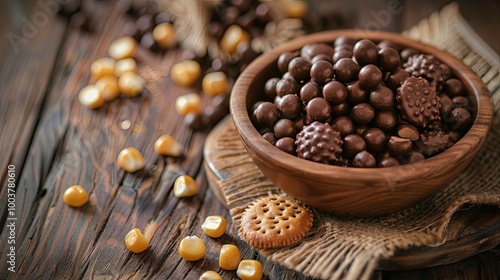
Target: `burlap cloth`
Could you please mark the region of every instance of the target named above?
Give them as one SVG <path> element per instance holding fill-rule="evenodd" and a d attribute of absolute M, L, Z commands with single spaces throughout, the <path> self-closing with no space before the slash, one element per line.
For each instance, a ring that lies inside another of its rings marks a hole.
<path fill-rule="evenodd" d="M 500 103 L 496 101 L 494 122 L 483 147 L 469 166 L 455 181 L 427 200 L 413 208 L 380 218 L 364 219 L 345 218 L 328 215 L 319 211 L 315 211 L 315 223 L 305 239 L 291 246 L 273 250 L 260 250 L 261 254 L 267 257 L 272 261 L 310 276 L 326 279 L 369 279 L 377 265 L 378 261 L 393 256 L 396 250 L 423 245 L 438 246 L 444 242 L 444 237 L 451 218 L 458 209 L 468 210 L 462 206 L 481 204 L 500 206 L 500 113 Z M 456 5 L 450 5 L 405 34 L 445 49 L 460 58 L 482 77 L 497 101 L 500 97 L 498 56 L 469 42 L 477 40 L 460 16 Z M 282 194 L 280 190 L 267 180 L 252 162 L 240 141 L 235 141 L 238 137 L 233 127 L 219 139 L 217 144 L 224 152 L 219 156 L 225 162 L 222 169 L 245 165 L 245 172 L 219 182 L 235 225 L 238 226 L 243 210 L 254 199 L 272 194 Z"/>

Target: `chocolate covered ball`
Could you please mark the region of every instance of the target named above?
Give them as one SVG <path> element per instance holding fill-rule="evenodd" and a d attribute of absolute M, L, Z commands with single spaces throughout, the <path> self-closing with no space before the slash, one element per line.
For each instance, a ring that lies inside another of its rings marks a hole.
<path fill-rule="evenodd" d="M 278 96 L 276 96 L 273 101 L 273 103 L 276 107 L 277 106 L 282 97 Z"/>
<path fill-rule="evenodd" d="M 287 80 L 291 80 L 295 81 L 294 77 L 288 72 L 287 72 L 283 74 L 281 79 Z"/>
<path fill-rule="evenodd" d="M 293 76 L 295 80 L 300 81 L 310 80 L 310 75 L 311 65 L 310 61 L 305 58 L 301 57 L 296 57 L 291 60 L 288 65 L 288 72 Z"/>
<path fill-rule="evenodd" d="M 272 127 L 278 118 L 279 116 L 279 112 L 275 105 L 273 103 L 269 102 L 261 102 L 257 107 L 254 112 L 254 115 L 259 124 L 260 124 L 267 127 Z"/>
<path fill-rule="evenodd" d="M 273 145 L 275 145 L 275 144 L 277 140 L 274 134 L 275 133 L 269 132 L 267 132 L 262 135 L 264 139 Z"/>
<path fill-rule="evenodd" d="M 465 130 L 469 128 L 472 122 L 472 117 L 471 115 L 466 109 L 462 108 L 454 108 L 450 114 L 450 117 L 453 128 L 459 130 Z"/>
<path fill-rule="evenodd" d="M 362 151 L 355 155 L 355 156 L 352 161 L 352 165 L 355 167 L 369 168 L 376 167 L 376 161 L 374 156 L 368 152 L 366 151 Z"/>
<path fill-rule="evenodd" d="M 302 115 L 299 116 L 292 120 L 294 124 L 296 131 L 299 132 L 302 130 L 305 124 L 305 117 Z"/>
<path fill-rule="evenodd" d="M 375 109 L 383 111 L 387 110 L 391 110 L 394 106 L 395 102 L 395 95 L 392 90 L 384 86 L 379 86 L 370 93 L 369 99 L 370 103 Z"/>
<path fill-rule="evenodd" d="M 351 111 L 351 117 L 354 122 L 358 125 L 366 125 L 370 123 L 373 119 L 375 115 L 375 112 L 373 108 L 370 104 L 366 103 L 361 103 L 354 106 Z"/>
<path fill-rule="evenodd" d="M 346 136 L 345 135 L 343 142 L 343 147 L 344 155 L 348 158 L 350 159 L 360 152 L 366 150 L 366 143 L 364 139 L 360 135 L 354 134 L 350 134 Z"/>
<path fill-rule="evenodd" d="M 388 88 L 395 92 L 401 85 L 409 76 L 408 71 L 407 73 L 404 69 L 398 68 L 394 69 L 396 70 L 391 71 L 385 82 Z"/>
<path fill-rule="evenodd" d="M 365 131 L 369 128 L 371 127 L 367 126 L 358 125 L 356 126 L 355 127 L 355 134 L 360 135 L 362 136 Z"/>
<path fill-rule="evenodd" d="M 316 84 L 312 82 L 308 82 L 301 88 L 299 93 L 300 97 L 300 98 L 305 104 L 309 103 L 309 101 L 317 97 L 321 97 L 321 88 Z"/>
<path fill-rule="evenodd" d="M 322 60 L 315 62 L 311 67 L 310 72 L 311 80 L 316 83 L 322 85 L 332 80 L 334 75 L 333 67 L 329 62 L 324 60 Z"/>
<path fill-rule="evenodd" d="M 455 78 L 450 78 L 445 81 L 444 87 L 444 91 L 452 98 L 456 96 L 463 96 L 465 93 L 465 88 L 461 81 L 459 79 Z"/>
<path fill-rule="evenodd" d="M 336 51 L 332 57 L 332 62 L 333 64 L 337 63 L 340 59 L 347 58 L 349 58 L 349 60 L 352 56 L 352 51 L 350 50 L 345 49 L 341 49 L 341 50 Z"/>
<path fill-rule="evenodd" d="M 401 46 L 394 42 L 386 40 L 380 41 L 377 45 L 379 49 L 390 48 L 394 49 L 397 53 L 398 51 L 398 57 L 399 55 L 399 51 L 401 50 Z"/>
<path fill-rule="evenodd" d="M 421 153 L 417 152 L 412 152 L 406 157 L 406 161 L 409 163 L 415 163 L 420 161 L 425 160 L 425 156 Z"/>
<path fill-rule="evenodd" d="M 347 99 L 347 101 L 353 105 L 360 103 L 366 102 L 369 96 L 369 92 L 363 88 L 361 86 L 359 81 L 355 81 L 347 85 L 348 94 Z"/>
<path fill-rule="evenodd" d="M 385 157 L 381 159 L 378 164 L 378 167 L 390 167 L 399 166 L 400 164 L 400 163 L 396 158 L 392 157 Z"/>
<path fill-rule="evenodd" d="M 295 139 L 290 137 L 283 137 L 285 138 L 278 139 L 275 144 L 276 147 L 285 152 L 292 155 L 296 155 L 296 150 Z"/>
<path fill-rule="evenodd" d="M 344 50 L 347 50 L 351 52 L 353 51 L 353 45 L 345 44 L 340 44 L 342 45 L 338 45 L 334 46 L 334 51 L 336 52 Z"/>
<path fill-rule="evenodd" d="M 371 41 L 366 39 L 364 39 L 359 41 L 354 45 L 353 54 L 353 55 L 356 60 L 360 65 L 375 64 L 377 63 L 378 53 L 378 49 L 376 45 Z"/>
<path fill-rule="evenodd" d="M 281 119 L 277 121 L 276 122 L 273 129 L 274 134 L 277 139 L 282 139 L 280 138 L 288 137 L 295 138 L 295 137 L 297 133 L 295 127 L 295 125 L 291 120 L 287 119 Z"/>
<path fill-rule="evenodd" d="M 397 133 L 399 137 L 406 138 L 412 140 L 418 140 L 419 138 L 419 132 L 417 128 L 411 124 L 403 123 L 398 126 Z"/>
<path fill-rule="evenodd" d="M 332 121 L 332 128 L 333 128 L 340 132 L 342 137 L 344 137 L 354 132 L 354 125 L 351 119 L 345 116 L 342 116 L 338 117 Z"/>
<path fill-rule="evenodd" d="M 388 142 L 388 150 L 390 154 L 396 157 L 409 155 L 408 154 L 412 151 L 413 147 L 413 143 L 412 140 L 395 136 L 391 136 Z"/>
<path fill-rule="evenodd" d="M 304 46 L 301 50 L 301 56 L 311 61 L 316 55 L 323 54 L 330 57 L 332 56 L 334 52 L 334 48 L 330 45 L 322 43 L 313 43 L 315 44 L 311 44 Z"/>
<path fill-rule="evenodd" d="M 384 47 L 379 50 L 378 55 L 378 65 L 381 69 L 383 71 L 391 71 L 395 69 L 399 66 L 400 62 L 400 57 L 398 52 L 394 49 L 390 47 Z"/>
<path fill-rule="evenodd" d="M 345 101 L 337 105 L 333 105 L 332 108 L 332 116 L 336 117 L 341 116 L 346 116 L 349 114 L 350 110 L 350 106 L 348 102 Z"/>
<path fill-rule="evenodd" d="M 314 56 L 311 61 L 312 65 L 313 64 L 319 61 L 326 61 L 330 63 L 331 65 L 332 63 L 332 57 L 324 54 L 319 54 L 315 56 Z"/>
<path fill-rule="evenodd" d="M 359 71 L 359 67 L 357 63 L 351 59 L 349 58 L 344 58 L 340 59 L 335 63 L 333 67 L 335 74 L 336 80 L 341 81 L 339 82 L 347 83 L 352 81 L 356 79 Z"/>
<path fill-rule="evenodd" d="M 276 84 L 276 91 L 277 95 L 281 97 L 286 95 L 289 94 L 298 94 L 300 91 L 300 84 L 298 83 L 293 79 L 285 79 L 281 78 Z"/>
<path fill-rule="evenodd" d="M 347 99 L 348 93 L 347 88 L 341 83 L 337 81 L 331 81 L 324 85 L 322 93 L 323 93 L 323 97 L 331 104 L 334 105 L 338 105 L 345 101 Z"/>
<path fill-rule="evenodd" d="M 357 41 L 353 38 L 344 36 L 340 36 L 334 41 L 334 45 L 336 46 L 343 45 L 349 45 L 353 46 L 356 42 Z"/>
<path fill-rule="evenodd" d="M 372 64 L 370 64 L 363 66 L 359 71 L 358 75 L 358 79 L 361 87 L 368 90 L 375 88 L 379 85 L 382 80 L 382 73 L 378 67 Z"/>
<path fill-rule="evenodd" d="M 379 128 L 383 130 L 385 132 L 389 132 L 394 129 L 397 123 L 397 119 L 395 114 L 391 111 L 381 111 L 375 114 L 375 125 Z"/>
<path fill-rule="evenodd" d="M 451 112 L 455 107 L 453 102 L 448 95 L 444 94 L 443 94 L 439 96 L 440 98 L 441 107 L 440 110 L 441 118 L 445 121 L 449 122 L 449 118 L 448 118 Z"/>
<path fill-rule="evenodd" d="M 372 127 L 364 131 L 363 135 L 362 135 L 367 145 L 367 151 L 371 152 L 376 153 L 382 152 L 385 148 L 387 140 L 385 134 L 381 129 Z"/>
<path fill-rule="evenodd" d="M 268 100 L 273 100 L 276 96 L 277 95 L 276 90 L 276 86 L 277 82 L 281 79 L 277 78 L 270 78 L 265 84 L 264 88 L 264 92 Z"/>
<path fill-rule="evenodd" d="M 331 106 L 326 99 L 319 97 L 312 99 L 306 106 L 306 111 L 307 115 L 311 121 L 325 121 L 330 117 L 331 113 Z"/>
<path fill-rule="evenodd" d="M 294 118 L 298 116 L 302 111 L 302 102 L 297 95 L 292 94 L 288 94 L 280 98 L 276 105 L 277 109 L 281 112 L 283 118 L 293 119 Z"/>
<path fill-rule="evenodd" d="M 291 60 L 294 58 L 298 57 L 299 53 L 297 52 L 283 52 L 278 58 L 277 63 L 278 69 L 279 69 L 281 73 L 285 73 L 288 71 L 288 67 Z"/>
<path fill-rule="evenodd" d="M 414 55 L 419 54 L 419 51 L 415 49 L 411 48 L 406 48 L 401 51 L 400 56 L 402 62 L 406 62 L 410 57 Z"/>

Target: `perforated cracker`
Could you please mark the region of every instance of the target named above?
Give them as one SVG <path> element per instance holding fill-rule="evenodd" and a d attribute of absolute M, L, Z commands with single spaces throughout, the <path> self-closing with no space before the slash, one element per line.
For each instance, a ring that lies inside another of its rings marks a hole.
<path fill-rule="evenodd" d="M 257 199 L 248 206 L 242 216 L 239 232 L 239 235 L 253 247 L 262 248 L 276 248 L 290 245 L 300 240 L 305 236 L 312 226 L 313 218 L 312 212 L 299 204 L 287 198 L 278 196 L 270 196 Z"/>

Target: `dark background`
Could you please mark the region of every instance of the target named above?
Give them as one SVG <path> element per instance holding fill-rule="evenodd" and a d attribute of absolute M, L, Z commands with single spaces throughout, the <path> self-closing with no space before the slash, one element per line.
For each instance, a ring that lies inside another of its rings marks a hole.
<path fill-rule="evenodd" d="M 428 0 L 424 1 L 410 0 L 350 0 L 346 1 L 324 0 L 310 0 L 310 7 L 309 16 L 314 19 L 323 16 L 331 20 L 331 27 L 371 29 L 377 21 L 376 15 L 388 10 L 388 5 L 396 5 L 400 3 L 402 9 L 400 13 L 392 15 L 387 25 L 381 26 L 381 31 L 401 32 L 410 28 L 419 23 L 420 20 L 428 17 L 434 12 L 454 1 L 444 0 Z M 500 53 L 500 40 L 498 34 L 500 26 L 500 1 L 488 0 L 458 0 L 460 11 L 467 21 L 480 36 L 496 53 Z M 40 8 L 37 2 L 48 2 L 52 0 L 1 0 L 0 5 L 0 62 L 2 66 L 5 59 L 13 50 L 7 37 L 8 32 L 18 32 L 23 24 L 23 17 L 30 18 L 31 14 Z"/>

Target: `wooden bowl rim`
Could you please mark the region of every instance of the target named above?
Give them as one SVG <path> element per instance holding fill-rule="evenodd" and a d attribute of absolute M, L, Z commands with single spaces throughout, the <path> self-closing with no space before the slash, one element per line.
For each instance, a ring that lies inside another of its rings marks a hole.
<path fill-rule="evenodd" d="M 493 113 L 493 104 L 490 92 L 478 76 L 460 60 L 443 51 L 431 46 L 397 34 L 378 31 L 354 30 L 336 30 L 316 33 L 297 38 L 281 45 L 255 59 L 242 73 L 237 80 L 231 93 L 230 106 L 231 115 L 236 128 L 246 148 L 259 157 L 262 161 L 286 174 L 292 175 L 303 174 L 309 176 L 314 181 L 328 182 L 333 178 L 341 178 L 361 180 L 368 183 L 384 181 L 398 174 L 399 179 L 420 178 L 425 178 L 426 174 L 432 166 L 443 165 L 448 155 L 455 154 L 455 161 L 449 163 L 450 168 L 466 158 L 469 153 L 475 154 L 484 141 L 487 133 L 491 125 Z M 450 67 L 451 70 L 477 98 L 477 108 L 476 117 L 470 130 L 456 143 L 448 149 L 437 155 L 419 162 L 394 167 L 378 168 L 359 168 L 341 167 L 319 163 L 299 158 L 286 153 L 278 149 L 263 138 L 251 122 L 247 111 L 246 100 L 248 90 L 254 78 L 267 66 L 271 63 L 275 63 L 279 55 L 284 52 L 298 50 L 303 46 L 311 43 L 332 42 L 339 36 L 352 37 L 356 39 L 368 39 L 378 41 L 388 40 L 406 47 L 411 47 L 426 53 L 431 54 Z"/>

